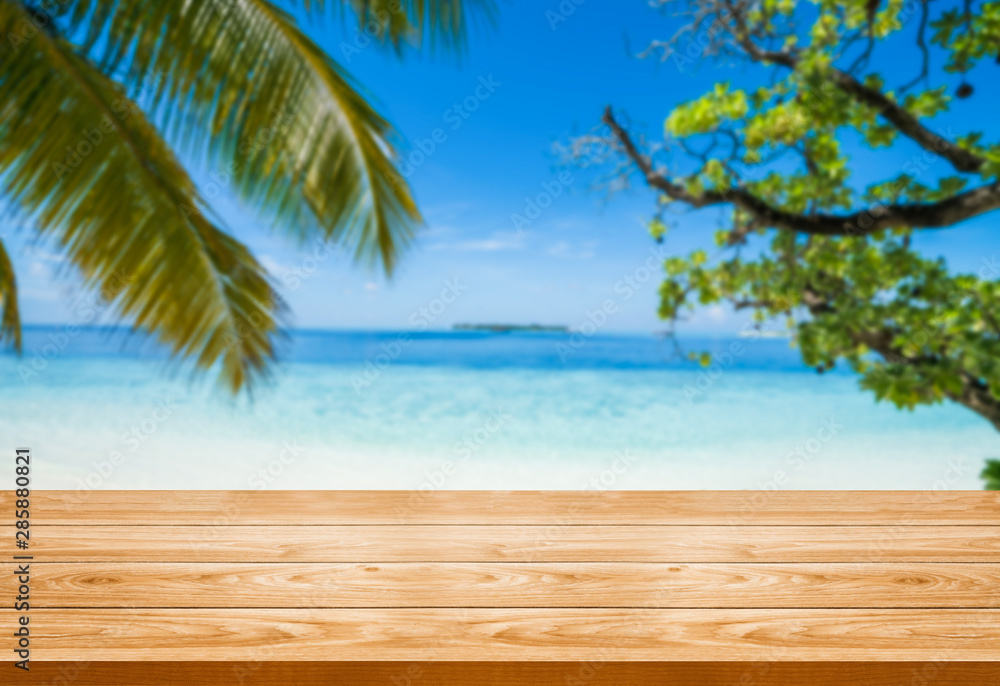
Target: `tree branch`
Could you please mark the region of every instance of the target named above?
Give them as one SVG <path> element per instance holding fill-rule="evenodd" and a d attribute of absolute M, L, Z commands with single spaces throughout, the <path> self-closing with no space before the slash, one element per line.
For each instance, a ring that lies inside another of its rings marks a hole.
<path fill-rule="evenodd" d="M 963 387 L 960 393 L 947 393 L 948 397 L 955 402 L 962 405 L 990 421 L 996 429 L 1000 432 L 1000 401 L 989 390 L 985 384 L 963 372 L 961 375 Z"/>
<path fill-rule="evenodd" d="M 929 0 L 921 0 L 921 15 L 920 22 L 917 33 L 917 43 L 922 55 L 922 68 L 919 74 L 911 81 L 900 87 L 899 92 L 903 93 L 921 81 L 927 79 L 929 74 L 929 69 L 930 53 L 926 41 L 926 31 L 928 23 L 929 11 L 928 6 Z"/>
<path fill-rule="evenodd" d="M 637 167 L 650 187 L 659 190 L 673 200 L 685 203 L 696 209 L 716 205 L 730 204 L 749 213 L 761 225 L 805 234 L 835 236 L 855 236 L 890 228 L 936 229 L 951 226 L 965 220 L 1000 208 L 1000 180 L 933 203 L 915 203 L 879 205 L 854 213 L 837 215 L 820 213 L 806 215 L 789 212 L 776 207 L 740 186 L 721 191 L 707 190 L 696 194 L 655 170 L 649 157 L 640 152 L 628 133 L 615 119 L 609 105 L 602 118 L 628 157 Z"/>
<path fill-rule="evenodd" d="M 986 419 L 1000 432 L 1000 399 L 993 395 L 986 384 L 965 371 L 958 372 L 962 387 L 960 392 L 945 390 L 944 395 L 951 400 L 967 408 Z M 877 353 L 888 362 L 904 364 L 928 363 L 928 359 L 920 360 L 912 360 L 906 357 L 903 350 L 892 345 L 892 341 L 897 337 L 898 332 L 887 329 L 876 331 L 850 332 L 852 339 Z"/>
<path fill-rule="evenodd" d="M 926 128 L 915 116 L 880 91 L 866 86 L 848 73 L 837 69 L 831 69 L 831 76 L 834 84 L 857 101 L 875 109 L 903 135 L 916 142 L 919 146 L 948 160 L 956 170 L 966 173 L 976 173 L 985 163 L 984 159 Z M 777 51 L 761 49 L 751 38 L 751 33 L 739 6 L 730 6 L 736 25 L 734 39 L 753 61 L 778 65 L 794 70 L 799 64 L 797 53 L 787 50 Z"/>
<path fill-rule="evenodd" d="M 940 135 L 931 131 L 921 124 L 918 119 L 904 108 L 878 90 L 867 87 L 845 72 L 833 70 L 833 81 L 839 88 L 859 102 L 874 108 L 902 134 L 915 142 L 921 147 L 940 156 L 949 161 L 956 170 L 966 173 L 975 173 L 985 164 L 985 160 L 972 152 L 964 149 Z"/>

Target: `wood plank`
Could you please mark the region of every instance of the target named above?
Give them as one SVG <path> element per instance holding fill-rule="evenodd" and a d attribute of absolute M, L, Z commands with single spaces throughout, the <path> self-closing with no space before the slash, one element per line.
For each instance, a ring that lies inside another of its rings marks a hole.
<path fill-rule="evenodd" d="M 836 608 L 978 607 L 1000 605 L 1000 564 L 750 564 L 520 563 L 258 564 L 76 564 L 42 563 L 33 566 L 31 581 L 32 607 L 152 607 L 225 608 L 252 607 L 280 608 L 347 607 L 718 607 L 722 608 L 809 607 Z M 16 596 L 16 576 L 0 575 L 3 598 Z"/>
<path fill-rule="evenodd" d="M 848 686 L 1000 686 L 1000 670 L 996 662 L 948 662 L 931 660 L 904 662 L 689 662 L 608 662 L 597 657 L 577 662 L 427 662 L 410 661 L 308 662 L 275 661 L 149 662 L 32 662 L 31 672 L 14 674 L 10 661 L 0 665 L 0 679 L 10 676 L 11 683 L 27 686 L 163 686 L 170 683 L 191 686 L 319 686 L 346 684 L 353 686 L 640 686 L 659 683 L 671 686 Z"/>
<path fill-rule="evenodd" d="M 141 609 L 33 609 L 32 658 L 39 661 L 62 660 L 434 660 L 686 660 L 996 660 L 1000 654 L 1000 610 L 902 609 L 865 610 L 611 609 Z M 4 609 L 0 617 L 5 626 L 12 626 L 14 611 Z"/>
<path fill-rule="evenodd" d="M 1000 525 L 1000 492 L 970 491 L 492 491 L 110 491 L 82 489 L 75 491 L 33 491 L 32 496 L 33 525 L 94 525 L 141 524 L 238 525 L 429 524 L 576 524 L 805 525 Z M 0 492 L 0 510 L 12 510 L 14 493 Z"/>
<path fill-rule="evenodd" d="M 1000 527 L 971 526 L 949 527 L 874 527 L 592 526 L 286 526 L 278 527 L 244 526 L 208 527 L 180 526 L 94 526 L 85 528 L 61 525 L 33 528 L 31 551 L 37 561 L 227 562 L 690 562 L 1000 562 Z M 0 527 L 0 536 L 13 540 L 12 527 Z"/>

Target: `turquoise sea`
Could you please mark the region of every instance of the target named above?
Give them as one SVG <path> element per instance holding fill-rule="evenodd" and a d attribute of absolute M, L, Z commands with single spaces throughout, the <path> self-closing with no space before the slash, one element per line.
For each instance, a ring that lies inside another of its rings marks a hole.
<path fill-rule="evenodd" d="M 707 371 L 679 356 L 673 342 L 652 336 L 572 336 L 556 333 L 426 333 L 297 331 L 288 337 L 273 379 L 248 398 L 232 400 L 209 380 L 195 381 L 153 345 L 113 329 L 76 330 L 56 327 L 27 329 L 23 357 L 0 354 L 0 436 L 5 450 L 26 446 L 33 449 L 33 483 L 36 488 L 511 489 L 979 489 L 983 459 L 1000 455 L 1000 437 L 987 423 L 960 407 L 943 405 L 907 413 L 875 402 L 850 373 L 836 370 L 822 375 L 804 367 L 786 339 L 680 340 L 682 350 L 713 351 L 716 361 Z M 0 487 L 11 487 L 13 469 L 0 471 Z"/>

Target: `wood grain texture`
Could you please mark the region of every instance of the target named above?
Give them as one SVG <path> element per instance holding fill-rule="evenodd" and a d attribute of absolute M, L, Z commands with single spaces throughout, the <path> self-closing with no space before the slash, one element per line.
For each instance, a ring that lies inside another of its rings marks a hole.
<path fill-rule="evenodd" d="M 29 686 L 161 686 L 179 684 L 190 686 L 328 686 L 335 683 L 350 686 L 813 686 L 1000 686 L 1000 670 L 995 662 L 949 662 L 927 661 L 901 662 L 616 662 L 592 660 L 571 662 L 423 662 L 413 661 L 303 662 L 281 661 L 247 662 L 222 661 L 204 662 L 34 662 L 29 673 L 15 672 L 9 661 L 0 665 L 0 682 Z"/>
<path fill-rule="evenodd" d="M 983 685 L 1000 672 L 1000 493 L 816 492 L 299 492 L 97 491 L 84 493 L 44 492 L 32 494 L 31 567 L 33 680 L 57 661 L 82 661 L 99 667 L 51 676 L 51 683 L 97 684 L 198 683 L 199 674 L 215 675 L 209 682 L 243 684 L 367 683 L 369 673 L 394 686 L 466 683 L 471 685 L 717 683 L 725 686 L 775 684 Z M 432 660 L 422 681 L 370 667 L 372 660 Z M 0 594 L 9 599 L 16 591 L 14 574 L 0 574 Z M 7 602 L 0 606 L 0 625 L 14 626 L 16 614 Z M 902 661 L 933 670 L 933 675 L 885 666 Z M 590 670 L 586 676 L 562 671 L 566 660 Z M 619 664 L 606 682 L 595 665 Z M 0 526 L 0 539 L 13 543 L 13 526 Z M 131 669 L 134 660 L 162 679 Z M 13 509 L 9 491 L 0 500 Z"/>
<path fill-rule="evenodd" d="M 1000 654 L 1000 610 L 870 610 L 610 609 L 458 609 L 41 609 L 33 611 L 33 657 L 37 660 L 327 660 L 342 661 L 379 659 L 392 660 L 715 660 L 996 660 Z M 12 627 L 13 610 L 2 610 L 0 620 Z"/>
<path fill-rule="evenodd" d="M 1000 492 L 884 491 L 363 491 L 36 491 L 32 493 L 33 524 L 102 525 L 132 524 L 249 525 L 380 524 L 572 524 L 825 525 L 994 525 L 1000 523 Z M 0 492 L 0 510 L 13 509 L 13 493 Z"/>
<path fill-rule="evenodd" d="M 1000 607 L 1000 564 L 738 564 L 518 563 L 261 564 L 219 563 L 81 564 L 41 563 L 34 566 L 32 581 L 32 607 L 273 608 L 360 607 L 627 607 L 824 608 Z M 16 595 L 16 576 L 3 574 L 0 594 Z"/>
<path fill-rule="evenodd" d="M 58 525 L 33 529 L 32 551 L 37 561 L 215 562 L 676 562 L 1000 562 L 1000 527 L 972 526 L 950 527 L 866 527 L 596 526 L 295 526 L 273 527 L 251 526 L 200 527 L 188 526 L 104 526 L 78 527 Z M 0 536 L 13 540 L 12 527 L 0 527 Z"/>

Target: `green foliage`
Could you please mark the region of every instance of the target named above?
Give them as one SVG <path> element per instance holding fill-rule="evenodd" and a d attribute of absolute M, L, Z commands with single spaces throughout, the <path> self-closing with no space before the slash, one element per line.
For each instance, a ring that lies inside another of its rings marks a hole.
<path fill-rule="evenodd" d="M 790 328 L 805 363 L 822 371 L 844 364 L 858 373 L 861 388 L 902 409 L 954 400 L 984 417 L 1000 431 L 1000 272 L 988 265 L 977 274 L 952 274 L 942 260 L 927 256 L 910 246 L 915 229 L 947 227 L 962 217 L 933 224 L 898 222 L 891 229 L 869 230 L 881 213 L 917 204 L 929 214 L 961 203 L 952 201 L 973 189 L 987 195 L 999 192 L 990 184 L 1000 173 L 1000 145 L 978 131 L 942 143 L 931 120 L 963 100 L 952 100 L 950 87 L 930 83 L 947 77 L 939 71 L 913 81 L 924 88 L 903 95 L 893 92 L 878 73 L 864 73 L 870 53 L 892 40 L 892 51 L 913 50 L 913 64 L 921 65 L 919 46 L 900 44 L 902 27 L 919 22 L 919 5 L 898 0 L 882 3 L 818 1 L 819 15 L 802 11 L 802 4 L 770 1 L 754 4 L 740 14 L 728 3 L 693 3 L 689 14 L 714 28 L 712 48 L 716 54 L 740 55 L 767 68 L 766 85 L 743 91 L 721 82 L 703 96 L 676 108 L 666 117 L 665 130 L 670 137 L 728 142 L 706 148 L 693 175 L 669 177 L 675 186 L 660 185 L 661 202 L 727 206 L 727 223 L 715 236 L 716 253 L 710 258 L 703 249 L 665 259 L 659 315 L 676 320 L 689 310 L 720 303 L 751 310 L 758 326 L 773 319 Z M 997 57 L 1000 41 L 1000 3 L 988 2 L 943 9 L 929 21 L 937 54 L 945 53 L 945 72 L 968 72 L 978 60 Z M 884 147 L 912 154 L 892 176 L 861 186 L 851 179 L 857 166 L 843 150 L 845 140 L 860 141 L 872 156 Z M 822 214 L 853 217 L 841 235 L 813 231 L 813 219 Z M 953 150 L 969 151 L 978 160 L 972 165 L 945 157 Z M 1000 485 L 1000 463 L 993 461 L 988 471 Z M 812 16 L 811 31 L 801 31 L 803 16 Z"/>
<path fill-rule="evenodd" d="M 390 273 L 421 219 L 409 188 L 394 166 L 394 133 L 339 64 L 310 40 L 290 15 L 267 0 L 225 2 L 68 0 L 45 5 L 59 10 L 56 18 L 16 0 L 0 0 L 0 82 L 0 191 L 14 212 L 62 251 L 119 316 L 166 343 L 175 355 L 206 369 L 219 365 L 221 381 L 234 391 L 247 387 L 271 365 L 283 307 L 264 269 L 241 243 L 224 231 L 174 153 L 174 147 L 208 169 L 253 210 L 298 241 L 314 238 L 333 242 Z M 353 0 L 329 4 L 353 13 L 374 41 L 395 47 L 424 42 L 458 50 L 464 43 L 470 5 L 492 16 L 491 0 Z M 16 282 L 8 257 L 0 245 L 0 338 L 21 347 Z M 304 8 L 312 14 L 324 11 L 324 1 L 304 0 Z"/>
<path fill-rule="evenodd" d="M 1000 40 L 1000 2 L 984 2 L 977 12 L 967 14 L 959 8 L 952 8 L 945 11 L 931 25 L 935 31 L 932 41 L 947 50 L 948 60 L 944 67 L 947 72 L 967 72 L 981 59 L 995 57 Z"/>
<path fill-rule="evenodd" d="M 907 95 L 901 104 L 912 114 L 918 118 L 931 117 L 947 110 L 951 98 L 946 95 L 946 87 L 942 86 L 936 89 L 927 90 L 917 94 Z"/>
<path fill-rule="evenodd" d="M 917 405 L 936 403 L 961 392 L 962 375 L 983 380 L 995 396 L 1000 397 L 1000 333 L 994 313 L 1000 312 L 1000 283 L 967 275 L 950 276 L 940 261 L 923 258 L 896 236 L 852 240 L 813 237 L 806 241 L 782 234 L 773 238 L 769 252 L 749 261 L 737 256 L 707 265 L 702 252 L 666 260 L 667 281 L 661 286 L 661 315 L 670 318 L 696 306 L 726 302 L 754 306 L 759 320 L 790 314 L 795 322 L 796 342 L 807 365 L 826 370 L 843 361 L 860 374 L 861 386 L 874 392 L 876 398 L 910 410 Z M 810 314 L 815 299 L 824 305 Z M 872 335 L 881 355 L 873 355 Z"/>
<path fill-rule="evenodd" d="M 986 466 L 979 477 L 985 480 L 985 489 L 990 490 L 1000 490 L 1000 460 L 992 459 L 987 460 Z"/>
<path fill-rule="evenodd" d="M 730 92 L 728 83 L 720 83 L 710 92 L 696 100 L 676 108 L 668 117 L 665 123 L 666 133 L 677 136 L 686 136 L 713 131 L 724 121 L 738 120 L 746 114 L 748 107 L 747 95 L 742 91 Z"/>

